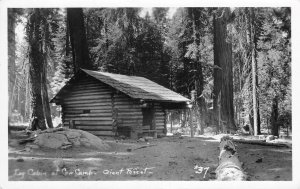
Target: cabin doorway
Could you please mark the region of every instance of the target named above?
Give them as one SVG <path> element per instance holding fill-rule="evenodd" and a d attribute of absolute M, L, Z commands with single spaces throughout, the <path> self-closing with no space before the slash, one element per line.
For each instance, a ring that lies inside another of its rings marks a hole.
<path fill-rule="evenodd" d="M 143 128 L 146 129 L 152 130 L 154 129 L 153 126 L 152 121 L 153 123 L 154 113 L 153 108 L 142 108 L 143 120 Z"/>

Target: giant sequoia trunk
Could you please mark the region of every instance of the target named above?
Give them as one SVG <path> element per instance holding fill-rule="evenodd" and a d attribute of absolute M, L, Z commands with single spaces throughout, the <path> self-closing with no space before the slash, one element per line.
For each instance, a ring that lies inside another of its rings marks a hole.
<path fill-rule="evenodd" d="M 50 107 L 47 89 L 47 71 L 46 66 L 44 63 L 43 68 L 43 72 L 41 73 L 42 81 L 41 79 L 42 86 L 41 91 L 42 89 L 42 97 L 43 101 L 44 113 L 47 123 L 47 125 L 49 128 L 53 128 L 52 120 L 51 116 L 51 112 Z M 43 62 L 45 63 L 47 62 Z"/>
<path fill-rule="evenodd" d="M 74 71 L 75 73 L 80 69 L 78 68 L 92 69 L 92 65 L 90 59 L 89 60 L 89 55 L 86 36 L 84 23 L 83 12 L 82 8 L 68 8 L 67 11 L 67 17 L 69 29 L 72 51 L 74 67 Z"/>
<path fill-rule="evenodd" d="M 47 125 L 49 128 L 53 128 L 52 120 L 51 115 L 51 111 L 49 101 L 47 86 L 47 53 L 46 55 L 47 48 L 46 50 L 47 44 L 44 43 L 43 46 L 44 55 L 44 59 L 41 76 L 42 90 L 42 97 L 43 101 L 44 113 L 47 123 Z M 48 24 L 44 24 L 44 38 L 46 39 L 45 41 L 51 40 L 50 37 L 50 33 L 49 26 Z M 43 17 L 43 23 L 47 23 L 47 20 L 44 19 L 47 17 Z"/>
<path fill-rule="evenodd" d="M 233 86 L 232 63 L 232 47 L 231 43 L 227 41 L 227 23 L 230 18 L 230 12 L 229 8 L 221 8 L 214 19 L 214 62 L 215 66 L 214 71 L 214 88 L 213 95 L 214 103 L 213 101 L 214 111 L 215 117 L 218 117 L 218 101 L 220 101 L 221 111 L 221 120 L 218 120 L 221 122 L 222 128 L 218 128 L 223 132 L 228 132 L 236 130 L 236 127 L 234 121 L 233 93 Z M 221 98 L 221 100 L 218 99 Z"/>
<path fill-rule="evenodd" d="M 199 9 L 200 8 L 188 8 L 189 17 L 192 19 L 193 37 L 193 41 L 196 48 L 195 53 L 194 51 L 195 56 L 193 60 L 193 65 L 192 65 L 194 76 L 193 74 L 196 94 L 196 96 L 191 98 L 195 99 L 193 110 L 196 117 L 199 131 L 199 135 L 204 133 L 204 129 L 206 116 L 206 108 L 205 101 L 202 94 L 204 87 L 203 75 L 202 68 L 202 64 L 200 61 L 200 53 L 199 49 L 200 43 L 200 35 L 201 23 L 200 19 L 201 13 Z"/>
<path fill-rule="evenodd" d="M 8 91 L 9 99 L 8 103 L 9 111 L 9 116 L 12 110 L 13 103 L 12 101 L 14 94 L 13 90 L 15 85 L 16 75 L 15 73 L 16 67 L 15 61 L 16 57 L 16 52 L 15 54 L 16 48 L 15 32 L 16 22 L 16 14 L 14 10 L 15 9 L 9 8 L 8 11 Z"/>
<path fill-rule="evenodd" d="M 40 16 L 41 18 L 40 9 L 34 9 L 30 16 L 28 20 L 28 24 L 27 31 L 29 47 L 29 56 L 30 68 L 29 75 L 30 73 L 31 95 L 32 121 L 30 129 L 42 129 L 42 130 L 46 129 L 45 119 L 44 112 L 42 96 L 41 89 L 42 91 L 42 76 L 44 60 L 41 41 L 42 41 L 41 35 L 41 31 L 40 27 L 42 23 L 41 22 Z"/>

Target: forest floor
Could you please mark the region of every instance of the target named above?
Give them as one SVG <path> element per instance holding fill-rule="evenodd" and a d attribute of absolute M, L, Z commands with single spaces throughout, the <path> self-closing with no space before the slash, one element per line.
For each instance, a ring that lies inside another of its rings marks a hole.
<path fill-rule="evenodd" d="M 181 137 L 177 136 L 170 136 L 158 139 L 154 139 L 147 142 L 138 142 L 134 140 L 124 140 L 106 139 L 106 141 L 111 147 L 108 151 L 101 152 L 94 149 L 82 148 L 73 148 L 66 150 L 54 150 L 42 148 L 31 151 L 24 151 L 24 146 L 17 143 L 18 138 L 12 134 L 9 140 L 9 153 L 8 157 L 9 169 L 8 173 L 10 181 L 29 180 L 55 180 L 59 181 L 66 180 L 167 180 L 179 181 L 182 180 L 187 181 L 191 180 L 200 181 L 214 180 L 215 176 L 214 172 L 218 164 L 219 146 L 218 136 L 200 136 L 193 138 L 186 136 Z M 255 181 L 279 181 L 292 180 L 292 148 L 265 146 L 238 143 L 237 148 L 240 157 L 240 161 L 244 163 L 243 167 L 248 176 L 248 180 Z"/>

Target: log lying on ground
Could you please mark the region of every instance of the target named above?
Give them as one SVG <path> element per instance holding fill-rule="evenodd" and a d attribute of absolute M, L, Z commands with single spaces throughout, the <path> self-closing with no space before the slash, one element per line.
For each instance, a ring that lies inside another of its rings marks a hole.
<path fill-rule="evenodd" d="M 219 149 L 220 148 L 219 164 L 216 170 L 216 174 L 217 180 L 222 181 L 239 181 L 246 180 L 246 176 L 244 172 L 243 171 L 241 162 L 239 161 L 237 151 L 234 144 L 232 140 L 229 136 L 225 136 L 221 138 Z"/>
<path fill-rule="evenodd" d="M 289 148 L 292 146 L 287 145 L 289 144 L 281 143 L 275 143 L 267 142 L 264 140 L 253 140 L 237 139 L 233 139 L 233 142 L 240 143 L 250 144 L 257 145 L 267 146 L 280 147 L 284 147 Z"/>

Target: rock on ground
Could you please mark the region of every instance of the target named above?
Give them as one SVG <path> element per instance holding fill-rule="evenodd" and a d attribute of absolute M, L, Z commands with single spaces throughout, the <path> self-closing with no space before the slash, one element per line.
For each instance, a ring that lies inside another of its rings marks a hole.
<path fill-rule="evenodd" d="M 50 131 L 37 134 L 37 137 L 33 143 L 41 147 L 44 147 L 56 149 L 65 149 L 66 146 L 68 146 L 72 145 L 72 147 L 88 147 L 95 148 L 99 150 L 105 150 L 109 148 L 108 144 L 96 136 L 92 134 L 85 131 L 72 129 L 65 129 L 61 131 L 52 132 Z"/>
<path fill-rule="evenodd" d="M 268 135 L 266 138 L 266 140 L 267 142 L 275 139 L 274 135 Z"/>
<path fill-rule="evenodd" d="M 35 139 L 34 143 L 42 147 L 54 148 L 56 149 L 62 147 L 65 143 L 69 142 L 68 141 L 67 137 L 63 134 L 53 133 L 40 133 L 42 134 L 38 134 L 37 138 Z"/>

